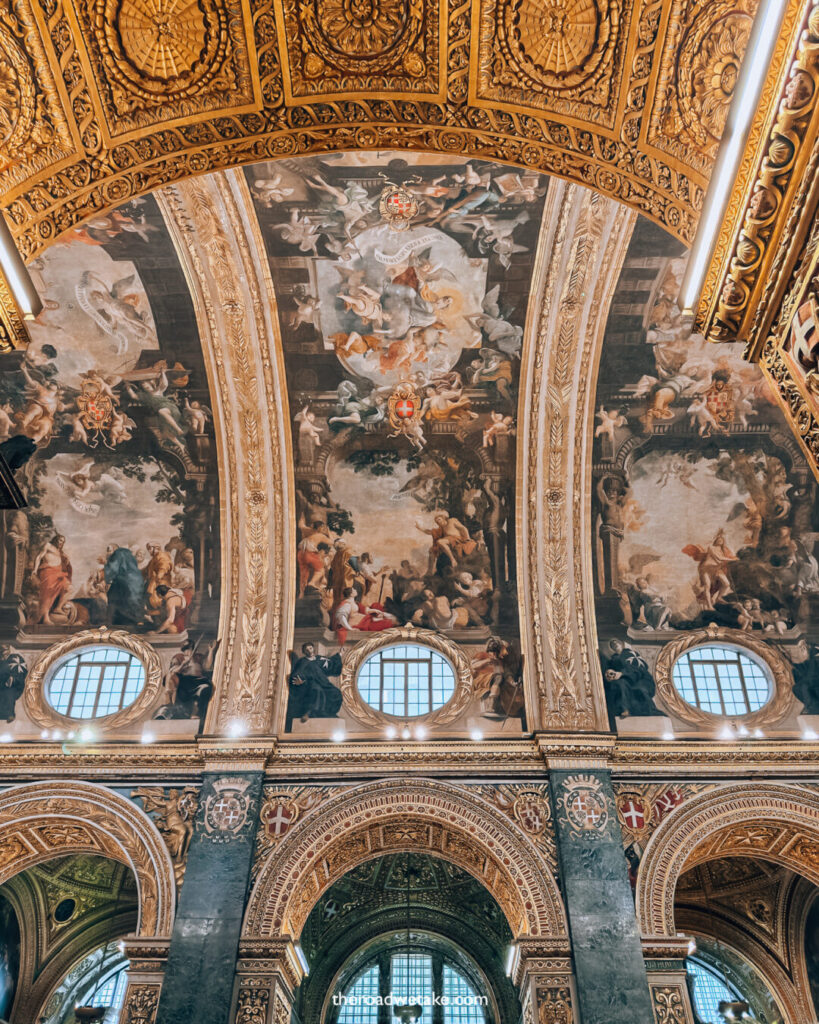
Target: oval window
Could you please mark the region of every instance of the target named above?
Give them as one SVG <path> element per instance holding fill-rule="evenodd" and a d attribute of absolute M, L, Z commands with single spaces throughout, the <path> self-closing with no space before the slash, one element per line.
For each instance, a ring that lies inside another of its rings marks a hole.
<path fill-rule="evenodd" d="M 438 652 L 422 645 L 408 643 L 380 648 L 363 662 L 357 674 L 357 688 L 362 699 L 371 707 L 387 715 L 403 718 L 423 716 L 442 707 L 453 697 L 456 682 L 455 671 L 450 662 Z"/>
<path fill-rule="evenodd" d="M 82 720 L 101 718 L 114 714 L 134 703 L 145 685 L 145 667 L 139 658 L 127 651 L 114 646 L 90 646 L 74 652 L 57 666 L 48 679 L 45 689 L 47 700 L 55 710 L 66 717 Z"/>
<path fill-rule="evenodd" d="M 675 689 L 683 700 L 691 706 L 717 716 L 736 717 L 754 713 L 767 704 L 773 694 L 773 685 L 767 666 L 761 661 L 742 649 L 722 644 L 711 644 L 697 647 L 685 652 L 674 663 L 672 677 Z"/>

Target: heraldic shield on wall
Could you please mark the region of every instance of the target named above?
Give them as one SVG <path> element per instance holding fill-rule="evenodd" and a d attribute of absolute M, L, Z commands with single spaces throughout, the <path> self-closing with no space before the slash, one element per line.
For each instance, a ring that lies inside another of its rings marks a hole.
<path fill-rule="evenodd" d="M 283 160 L 246 169 L 269 260 L 278 302 L 295 453 L 297 562 L 295 626 L 286 728 L 299 735 L 326 735 L 342 725 L 349 730 L 373 729 L 379 715 L 353 715 L 338 683 L 350 651 L 365 640 L 407 629 L 444 638 L 467 664 L 470 691 L 450 729 L 518 733 L 526 728 L 520 647 L 515 530 L 517 419 L 523 329 L 547 179 L 500 166 L 457 158 L 379 152 Z"/>

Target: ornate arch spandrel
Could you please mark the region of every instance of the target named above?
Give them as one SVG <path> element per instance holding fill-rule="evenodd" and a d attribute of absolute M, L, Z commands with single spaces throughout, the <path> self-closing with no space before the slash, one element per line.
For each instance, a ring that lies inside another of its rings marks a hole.
<path fill-rule="evenodd" d="M 596 378 L 608 312 L 635 222 L 635 215 L 623 206 L 580 187 L 553 180 L 546 198 L 524 340 L 520 390 L 527 398 L 519 413 L 520 433 L 528 439 L 519 448 L 518 476 L 523 488 L 520 507 L 526 549 L 522 552 L 519 590 L 525 639 L 528 697 L 536 729 L 608 730 L 601 670 L 596 656 L 590 514 L 591 458 Z"/>
<path fill-rule="evenodd" d="M 674 901 L 677 883 L 683 871 L 717 857 L 734 856 L 754 856 L 785 865 L 819 885 L 819 794 L 806 788 L 773 783 L 749 783 L 718 787 L 688 801 L 667 815 L 653 834 L 647 846 L 639 868 L 636 896 L 637 917 L 643 937 L 675 936 Z"/>
<path fill-rule="evenodd" d="M 0 884 L 29 867 L 55 857 L 84 852 L 109 857 L 130 867 L 137 880 L 139 912 L 137 935 L 141 938 L 170 936 L 175 912 L 176 888 L 172 863 L 166 846 L 154 824 L 135 804 L 105 787 L 92 782 L 27 782 L 0 792 Z"/>
<path fill-rule="evenodd" d="M 286 488 L 288 468 L 292 463 L 276 298 L 246 182 L 241 173 L 217 173 L 166 188 L 156 194 L 189 284 L 208 373 L 220 447 L 219 457 L 223 523 L 222 598 L 219 634 L 221 641 L 214 672 L 216 687 L 205 727 L 222 731 L 230 719 L 240 718 L 251 732 L 271 733 L 276 727 L 277 681 L 283 677 L 292 606 L 291 535 L 294 517 Z"/>
<path fill-rule="evenodd" d="M 524 832 L 507 820 L 501 819 L 486 801 L 460 788 L 439 781 L 398 779 L 366 784 L 354 788 L 297 824 L 262 865 L 246 910 L 243 938 L 298 938 L 311 910 L 328 887 L 356 866 L 390 852 L 422 851 L 461 866 L 483 884 L 501 907 L 515 937 L 553 939 L 556 945 L 568 945 L 565 911 L 555 878 Z"/>

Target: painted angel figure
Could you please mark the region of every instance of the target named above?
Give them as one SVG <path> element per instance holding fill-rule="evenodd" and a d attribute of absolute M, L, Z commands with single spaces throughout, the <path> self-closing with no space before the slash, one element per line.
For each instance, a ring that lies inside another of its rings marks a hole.
<path fill-rule="evenodd" d="M 312 219 L 305 215 L 301 215 L 298 209 L 291 210 L 289 221 L 283 224 L 275 225 L 272 230 L 280 233 L 285 241 L 297 246 L 301 252 L 310 253 L 314 256 L 318 256 L 317 248 L 322 232 L 322 225 L 313 223 Z"/>
<path fill-rule="evenodd" d="M 37 444 L 50 438 L 53 432 L 57 414 L 69 408 L 61 401 L 62 395 L 61 390 L 54 380 L 43 381 L 32 376 L 23 364 L 20 369 L 26 381 L 25 398 L 27 404 L 25 410 L 19 415 L 17 428 Z"/>
<path fill-rule="evenodd" d="M 520 351 L 522 343 L 523 331 L 522 327 L 513 324 L 507 319 L 507 315 L 502 311 L 499 303 L 500 285 L 498 284 L 485 294 L 482 304 L 482 314 L 464 317 L 475 329 L 481 330 L 491 346 L 509 355 L 517 355 Z"/>
<path fill-rule="evenodd" d="M 183 416 L 186 422 L 194 434 L 201 435 L 205 433 L 208 421 L 212 416 L 212 411 L 198 400 L 191 401 L 185 397 L 183 409 Z"/>
<path fill-rule="evenodd" d="M 304 324 L 316 326 L 321 303 L 320 298 L 309 293 L 302 288 L 292 294 L 297 308 L 296 312 L 292 314 L 291 323 L 292 328 L 296 330 Z"/>
<path fill-rule="evenodd" d="M 269 208 L 293 195 L 295 188 L 282 186 L 282 175 L 277 173 L 269 178 L 259 178 L 255 179 L 252 189 L 254 197 L 262 206 Z"/>
<path fill-rule="evenodd" d="M 605 437 L 608 441 L 613 452 L 615 441 L 615 429 L 627 425 L 627 419 L 619 410 L 615 411 L 606 410 L 605 406 L 601 404 L 599 411 L 596 413 L 596 417 L 600 422 L 595 430 L 594 437 Z"/>
<path fill-rule="evenodd" d="M 367 217 L 373 207 L 369 195 L 364 187 L 355 182 L 351 182 L 343 189 L 332 185 L 318 174 L 313 179 L 307 179 L 308 184 L 316 191 L 323 192 L 332 198 L 334 211 L 342 215 L 344 222 L 344 230 L 347 237 L 351 237 L 353 228 Z"/>
<path fill-rule="evenodd" d="M 322 444 L 322 429 L 317 426 L 315 415 L 306 404 L 293 418 L 298 425 L 298 442 L 299 452 L 306 461 L 311 462 L 315 452 Z"/>
<path fill-rule="evenodd" d="M 483 430 L 482 441 L 482 447 L 489 448 L 496 445 L 496 438 L 512 436 L 515 434 L 514 418 L 510 415 L 505 415 L 500 412 L 492 411 L 490 414 L 490 424 Z"/>
<path fill-rule="evenodd" d="M 131 274 L 114 282 L 110 287 L 96 274 L 85 270 L 75 289 L 79 305 L 104 333 L 116 339 L 117 355 L 126 352 L 129 340 L 141 340 L 147 338 L 151 332 L 145 317 L 137 308 L 139 297 L 136 274 Z"/>

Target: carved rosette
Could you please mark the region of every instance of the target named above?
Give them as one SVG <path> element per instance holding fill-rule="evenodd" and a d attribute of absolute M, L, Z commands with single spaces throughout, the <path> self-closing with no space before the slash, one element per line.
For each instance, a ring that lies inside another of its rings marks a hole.
<path fill-rule="evenodd" d="M 428 0 L 326 0 L 318 4 L 311 0 L 285 0 L 283 7 L 285 33 L 290 69 L 290 83 L 293 99 L 331 92 L 361 91 L 381 87 L 402 92 L 437 93 L 439 88 L 439 43 L 444 13 Z"/>
<path fill-rule="evenodd" d="M 670 155 L 688 162 L 704 175 L 708 174 L 722 135 L 759 0 L 689 0 L 677 4 L 671 23 L 649 126 L 649 138 L 654 145 Z"/>
<path fill-rule="evenodd" d="M 191 118 L 210 111 L 249 104 L 255 97 L 241 0 L 95 0 L 87 5 L 79 5 L 77 13 L 99 84 L 104 116 L 114 134 L 177 117 Z"/>

